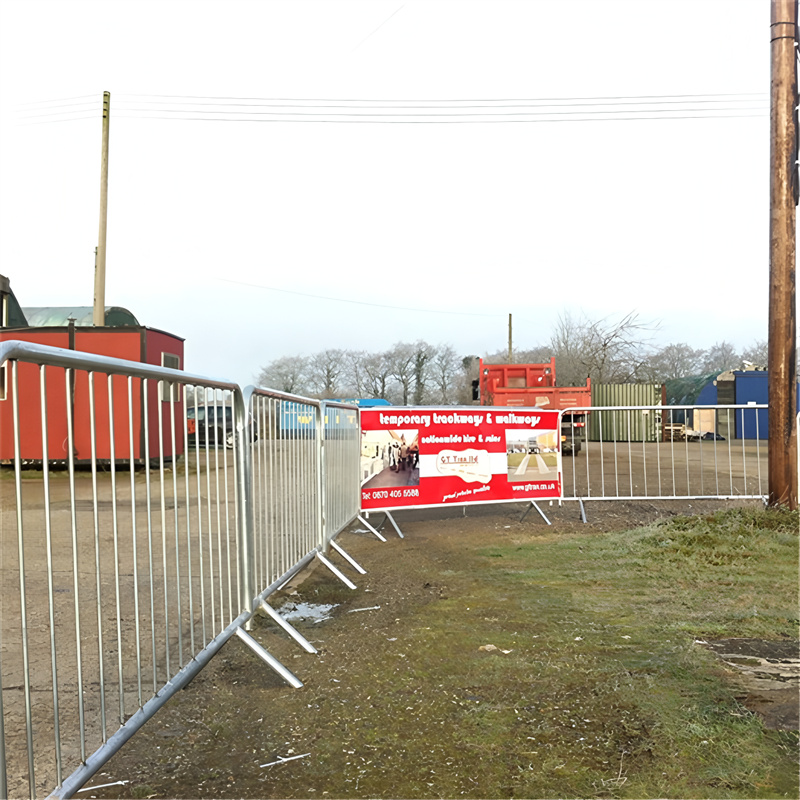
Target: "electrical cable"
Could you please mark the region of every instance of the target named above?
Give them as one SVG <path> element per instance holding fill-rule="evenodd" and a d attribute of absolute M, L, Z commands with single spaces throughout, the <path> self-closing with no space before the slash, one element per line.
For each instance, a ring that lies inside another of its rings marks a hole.
<path fill-rule="evenodd" d="M 606 109 L 598 111 L 558 111 L 504 112 L 500 114 L 486 114 L 482 112 L 460 112 L 453 114 L 443 112 L 425 113 L 405 113 L 395 114 L 379 112 L 373 113 L 361 113 L 278 111 L 255 112 L 223 111 L 191 111 L 164 109 L 159 113 L 176 114 L 190 113 L 203 115 L 202 119 L 214 115 L 234 116 L 268 116 L 285 117 L 289 116 L 304 117 L 367 118 L 402 117 L 414 118 L 419 117 L 485 117 L 489 118 L 508 117 L 540 117 L 544 116 L 603 115 L 631 113 L 627 109 L 623 110 Z M 687 108 L 689 109 L 642 109 L 639 113 L 656 114 L 671 113 L 676 110 L 685 111 L 705 111 L 706 109 Z M 726 111 L 763 111 L 767 107 L 746 107 L 739 109 L 708 109 L 709 112 Z M 130 113 L 148 112 L 152 109 L 118 107 L 117 111 Z"/>
<path fill-rule="evenodd" d="M 96 97 L 100 99 L 103 95 L 87 94 L 87 95 L 65 98 L 59 98 L 51 100 L 42 100 L 30 101 L 19 104 L 21 106 L 25 106 L 46 103 L 54 103 L 66 101 Z"/>
<path fill-rule="evenodd" d="M 418 125 L 445 124 L 528 124 L 570 122 L 639 121 L 660 121 L 667 120 L 702 119 L 760 118 L 766 116 L 766 113 L 744 114 L 688 115 L 656 117 L 620 117 L 612 119 L 603 118 L 593 119 L 500 119 L 502 118 L 469 120 L 447 119 L 421 120 L 361 119 L 241 119 L 190 117 L 166 117 L 151 115 L 135 115 L 127 116 L 117 113 L 114 118 L 167 120 L 177 122 L 192 121 L 236 123 L 293 123 L 316 124 L 402 124 Z"/>
<path fill-rule="evenodd" d="M 32 122 L 21 122 L 17 124 L 21 127 L 35 125 L 50 124 L 70 122 L 84 120 L 97 120 L 98 118 L 97 114 L 81 117 L 76 117 L 65 119 L 43 120 Z"/>
<path fill-rule="evenodd" d="M 339 98 L 264 98 L 221 96 L 202 96 L 143 94 L 121 94 L 116 97 L 144 97 L 175 98 L 209 100 L 255 100 L 269 102 L 385 102 L 406 102 L 415 103 L 419 102 L 438 103 L 465 102 L 540 102 L 550 100 L 562 101 L 589 100 L 638 100 L 650 98 L 662 99 L 675 98 L 766 96 L 765 92 L 757 92 L 745 93 L 738 93 L 681 94 L 673 95 L 656 95 L 610 96 L 566 98 L 493 98 L 429 99 L 421 101 L 417 99 L 373 100 L 369 99 Z"/>
<path fill-rule="evenodd" d="M 338 298 L 331 297 L 272 287 L 254 283 L 230 279 L 215 278 L 219 281 L 272 291 L 335 302 L 341 302 L 380 308 L 426 313 L 452 315 L 486 317 L 506 316 L 500 313 L 490 314 L 471 312 L 462 312 L 404 307 Z"/>
<path fill-rule="evenodd" d="M 533 101 L 526 103 L 521 102 L 512 104 L 487 104 L 478 100 L 468 105 L 450 105 L 444 106 L 424 105 L 427 101 L 421 101 L 414 105 L 388 105 L 383 103 L 368 105 L 350 105 L 317 103 L 311 104 L 298 102 L 274 103 L 228 103 L 224 104 L 207 102 L 178 102 L 177 105 L 198 106 L 217 106 L 222 109 L 249 108 L 299 108 L 303 109 L 328 108 L 360 110 L 383 109 L 393 110 L 416 109 L 433 110 L 440 108 L 447 111 L 459 109 L 469 109 L 478 108 L 489 109 L 516 108 L 562 108 L 630 105 L 641 106 L 755 102 L 751 97 L 742 100 L 723 99 L 657 100 L 649 101 L 585 102 L 569 103 L 556 101 L 548 102 Z M 152 106 L 177 104 L 163 101 L 139 101 Z M 116 101 L 124 104 L 130 102 L 123 98 Z M 765 101 L 768 95 L 760 95 Z"/>

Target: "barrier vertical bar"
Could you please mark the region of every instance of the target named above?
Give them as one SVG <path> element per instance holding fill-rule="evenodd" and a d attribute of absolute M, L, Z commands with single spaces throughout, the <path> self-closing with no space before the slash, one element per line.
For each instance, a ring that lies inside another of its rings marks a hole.
<path fill-rule="evenodd" d="M 744 493 L 746 494 L 747 481 L 746 452 L 745 444 L 746 440 L 745 413 L 745 409 L 741 409 L 741 430 L 742 452 L 742 467 L 744 487 Z"/>
<path fill-rule="evenodd" d="M 50 501 L 49 458 L 46 367 L 40 364 L 40 396 L 42 448 L 43 490 L 45 505 L 45 527 L 48 597 L 48 608 L 50 635 L 51 667 L 54 719 L 54 737 L 56 761 L 57 785 L 62 783 L 62 758 L 60 732 L 60 715 L 58 685 L 57 654 L 55 636 L 55 612 L 51 514 Z"/>
<path fill-rule="evenodd" d="M 176 446 L 174 405 L 174 381 L 166 384 L 168 388 L 170 421 L 170 427 L 169 431 L 171 452 L 172 492 L 175 565 L 175 590 L 178 655 L 178 664 L 181 669 L 184 665 L 183 650 L 183 628 L 181 592 L 180 550 L 179 539 L 179 519 L 177 479 Z M 164 399 L 162 394 L 159 399 L 158 409 L 159 413 L 159 418 L 163 418 L 163 411 Z"/>
<path fill-rule="evenodd" d="M 198 530 L 197 534 L 200 594 L 202 639 L 205 647 L 209 640 L 206 625 L 206 604 L 205 581 L 203 537 L 203 511 L 201 485 L 201 472 L 198 421 L 197 387 L 192 392 L 193 400 L 195 427 L 194 436 L 195 469 L 196 481 Z M 187 438 L 185 446 L 186 452 L 186 467 L 188 476 L 188 457 L 189 453 L 188 436 L 188 424 L 187 426 Z M 187 502 L 187 517 L 189 512 Z M 185 405 L 189 406 L 185 398 Z M 185 416 L 188 415 L 188 407 Z M 184 389 L 186 398 L 186 387 Z"/>
<path fill-rule="evenodd" d="M 691 495 L 691 487 L 690 468 L 688 444 L 689 442 L 688 432 L 686 428 L 684 430 L 684 456 L 686 471 L 686 494 Z M 694 426 L 694 408 L 692 411 L 692 426 Z M 688 423 L 688 412 L 684 416 Z"/>
<path fill-rule="evenodd" d="M 81 761 L 86 761 L 85 703 L 84 699 L 82 642 L 79 601 L 80 593 L 78 554 L 77 510 L 76 502 L 74 426 L 72 402 L 72 392 L 74 377 L 73 369 L 66 369 L 65 374 L 65 398 L 67 422 L 68 469 L 69 479 L 70 513 L 73 579 L 73 598 L 74 606 L 77 686 Z"/>
<path fill-rule="evenodd" d="M 614 445 L 614 456 L 615 490 L 615 497 L 619 497 L 619 480 L 618 457 L 618 446 L 617 419 L 617 415 L 615 412 L 612 416 L 613 439 Z"/>
<path fill-rule="evenodd" d="M 324 440 L 325 433 L 324 412 L 324 404 L 315 407 L 316 441 L 317 487 L 317 534 L 319 538 L 317 543 L 322 549 L 323 553 L 327 553 L 327 538 L 325 508 L 325 480 L 326 474 Z"/>
<path fill-rule="evenodd" d="M 217 550 L 216 554 L 218 571 L 218 586 L 214 589 L 219 591 L 219 601 L 220 627 L 224 626 L 225 614 L 224 589 L 225 581 L 223 573 L 222 542 L 222 517 L 220 497 L 225 495 L 220 492 L 219 445 L 219 437 L 217 424 L 218 416 L 218 398 L 216 390 L 213 396 L 212 406 L 214 423 L 213 428 L 213 444 L 214 458 L 216 514 L 217 520 L 216 540 Z M 206 417 L 206 441 L 209 437 L 208 417 Z M 225 524 L 226 532 L 228 525 L 226 516 Z M 227 514 L 227 503 L 224 508 Z"/>
<path fill-rule="evenodd" d="M 157 652 L 155 622 L 155 584 L 152 515 L 151 468 L 150 435 L 149 410 L 150 382 L 147 378 L 143 380 L 143 413 L 145 464 L 145 475 L 147 522 L 148 556 L 151 641 L 152 662 L 153 694 L 157 692 Z"/>
<path fill-rule="evenodd" d="M 599 439 L 601 480 L 602 494 L 604 496 L 606 495 L 605 478 L 604 451 L 604 432 L 603 428 L 604 414 L 603 412 L 598 412 L 598 423 Z M 588 462 L 589 455 L 588 448 L 588 435 L 587 438 L 587 452 L 586 457 Z"/>
<path fill-rule="evenodd" d="M 116 625 L 117 651 L 118 685 L 119 725 L 124 724 L 125 719 L 124 706 L 123 667 L 121 623 L 118 525 L 117 502 L 116 466 L 114 412 L 113 375 L 107 374 L 107 383 L 109 419 L 109 449 L 111 484 L 112 523 L 112 536 L 113 548 Z"/>
<path fill-rule="evenodd" d="M 656 457 L 659 497 L 663 496 L 661 459 L 661 446 L 663 426 L 663 410 L 659 410 L 653 414 L 658 413 L 658 423 L 654 420 L 654 440 L 656 444 Z"/>
<path fill-rule="evenodd" d="M 674 445 L 675 435 L 675 430 L 674 426 L 675 424 L 672 410 L 670 410 L 670 454 L 672 478 L 672 494 L 674 497 L 677 493 L 675 461 L 675 449 Z"/>
<path fill-rule="evenodd" d="M 763 495 L 762 486 L 761 466 L 760 451 L 760 435 L 759 416 L 759 412 L 755 410 L 756 420 L 756 458 L 758 481 L 758 492 Z"/>
<path fill-rule="evenodd" d="M 642 466 L 644 485 L 644 492 L 646 496 L 648 494 L 647 487 L 647 467 L 646 450 L 647 428 L 647 420 L 644 419 L 645 415 L 645 409 L 639 409 L 639 434 L 642 440 Z"/>
<path fill-rule="evenodd" d="M 626 414 L 627 442 L 629 477 L 629 486 L 630 496 L 634 496 L 633 487 L 632 453 L 631 450 L 631 411 L 629 408 Z"/>
<path fill-rule="evenodd" d="M 102 611 L 99 514 L 97 476 L 97 453 L 96 430 L 95 395 L 94 372 L 88 372 L 89 395 L 90 427 L 90 452 L 92 479 L 92 494 L 95 556 L 95 574 L 96 610 L 98 641 L 100 712 L 103 742 L 107 742 L 107 731 L 105 697 L 105 678 L 104 649 L 102 623 L 103 616 Z"/>
<path fill-rule="evenodd" d="M 703 494 L 704 490 L 704 475 L 703 448 L 703 443 L 704 443 L 702 430 L 698 429 L 699 433 L 698 446 L 699 450 L 700 472 L 700 493 Z"/>
<path fill-rule="evenodd" d="M 179 396 L 183 408 L 182 423 L 184 466 L 184 484 L 187 558 L 187 582 L 189 609 L 189 621 L 190 647 L 191 653 L 195 654 L 195 624 L 194 601 L 194 576 L 192 565 L 191 515 L 190 510 L 191 503 L 190 492 L 189 464 L 188 429 L 187 415 L 188 407 L 187 403 L 186 384 L 178 386 Z"/>
<path fill-rule="evenodd" d="M 234 465 L 238 457 L 239 466 L 238 471 L 239 537 L 240 541 L 238 566 L 241 577 L 239 584 L 239 601 L 240 611 L 253 611 L 255 607 L 255 568 L 256 570 L 254 519 L 252 454 L 253 445 L 247 441 L 253 430 L 248 431 L 248 423 L 254 427 L 256 420 L 247 418 L 249 404 L 241 394 L 235 393 L 232 397 L 234 411 L 233 420 L 235 426 L 234 433 Z"/>
<path fill-rule="evenodd" d="M 232 583 L 230 541 L 231 536 L 230 525 L 230 500 L 227 449 L 227 408 L 226 399 L 223 395 L 221 400 L 222 404 L 219 408 L 222 418 L 222 441 L 217 441 L 216 446 L 221 452 L 223 467 L 224 503 L 225 519 L 225 550 L 228 606 L 228 615 L 223 617 L 223 621 L 234 618 L 233 607 L 233 588 Z M 219 434 L 218 424 L 215 428 L 215 437 Z M 215 418 L 219 421 L 219 415 Z"/>
<path fill-rule="evenodd" d="M 216 593 L 214 561 L 213 533 L 214 529 L 211 502 L 211 468 L 209 444 L 210 438 L 207 425 L 209 417 L 208 394 L 208 388 L 204 386 L 203 397 L 203 408 L 205 428 L 204 444 L 206 491 L 206 511 L 208 527 L 209 588 L 211 607 L 211 638 L 213 639 L 217 631 L 216 610 Z M 196 434 L 196 439 L 199 435 L 199 428 Z"/>
<path fill-rule="evenodd" d="M 732 438 L 735 437 L 735 410 L 733 410 L 733 427 L 730 423 L 732 409 L 728 408 L 727 411 L 729 436 L 728 437 L 728 458 L 729 478 L 730 488 L 729 490 L 730 496 L 733 496 L 733 482 L 732 459 Z"/>
<path fill-rule="evenodd" d="M 160 501 L 162 573 L 164 611 L 164 636 L 166 675 L 168 680 L 171 673 L 171 656 L 169 630 L 170 617 L 169 612 L 169 596 L 166 523 L 166 496 L 164 452 L 163 414 L 161 408 L 161 400 L 163 396 L 164 381 L 159 379 L 157 387 L 157 401 L 159 461 L 159 479 Z"/>
<path fill-rule="evenodd" d="M 17 521 L 18 564 L 20 583 L 19 592 L 23 666 L 23 681 L 25 712 L 27 754 L 28 758 L 28 777 L 30 796 L 35 798 L 35 785 L 31 697 L 27 607 L 26 576 L 24 550 L 24 533 L 22 505 L 21 463 L 18 376 L 18 362 L 12 362 L 12 413 L 14 432 L 15 472 L 15 486 Z"/>
<path fill-rule="evenodd" d="M 141 635 L 140 628 L 141 622 L 139 592 L 139 563 L 136 508 L 135 472 L 133 412 L 132 377 L 128 375 L 127 384 L 128 418 L 128 440 L 130 457 L 129 462 L 131 505 L 131 537 L 133 556 L 133 587 L 136 659 L 137 679 L 137 702 L 140 709 L 143 704 L 141 643 Z"/>

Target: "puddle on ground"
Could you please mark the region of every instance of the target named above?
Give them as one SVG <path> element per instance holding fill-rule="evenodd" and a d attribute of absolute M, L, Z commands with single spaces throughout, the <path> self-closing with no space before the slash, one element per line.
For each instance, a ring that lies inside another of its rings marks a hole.
<path fill-rule="evenodd" d="M 276 610 L 287 622 L 295 622 L 304 621 L 314 623 L 318 623 L 331 618 L 329 613 L 340 604 L 318 604 L 302 602 L 295 602 L 289 601 Z"/>
<path fill-rule="evenodd" d="M 763 718 L 766 727 L 775 730 L 797 731 L 800 724 L 800 644 L 796 641 L 771 641 L 756 639 L 743 638 L 714 640 L 700 643 L 712 650 L 729 668 L 734 674 L 733 681 L 743 692 L 736 697 L 743 705 Z"/>

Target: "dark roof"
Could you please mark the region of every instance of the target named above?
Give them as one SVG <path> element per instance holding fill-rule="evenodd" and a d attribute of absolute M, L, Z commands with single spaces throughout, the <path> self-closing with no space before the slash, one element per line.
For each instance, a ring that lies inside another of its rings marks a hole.
<path fill-rule="evenodd" d="M 25 316 L 13 292 L 10 287 L 10 281 L 6 276 L 0 275 L 0 292 L 7 297 L 7 327 L 26 327 L 28 324 Z M 4 324 L 0 319 L 0 327 Z"/>
<path fill-rule="evenodd" d="M 27 325 L 31 327 L 67 327 L 70 319 L 74 319 L 76 326 L 93 326 L 93 306 L 69 306 L 67 307 L 27 307 L 22 310 L 27 320 Z M 105 326 L 111 327 L 140 326 L 139 322 L 130 311 L 122 307 L 105 306 Z"/>

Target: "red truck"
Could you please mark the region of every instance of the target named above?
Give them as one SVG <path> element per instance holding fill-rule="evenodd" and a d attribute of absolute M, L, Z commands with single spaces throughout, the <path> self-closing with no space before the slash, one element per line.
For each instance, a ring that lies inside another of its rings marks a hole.
<path fill-rule="evenodd" d="M 587 378 L 586 387 L 557 387 L 556 382 L 555 357 L 549 363 L 535 364 L 489 364 L 480 359 L 478 384 L 480 405 L 532 407 L 553 410 L 590 407 L 591 403 L 591 381 Z M 561 440 L 563 454 L 577 454 L 585 437 L 586 411 L 582 410 L 574 413 L 565 413 L 562 417 Z"/>

